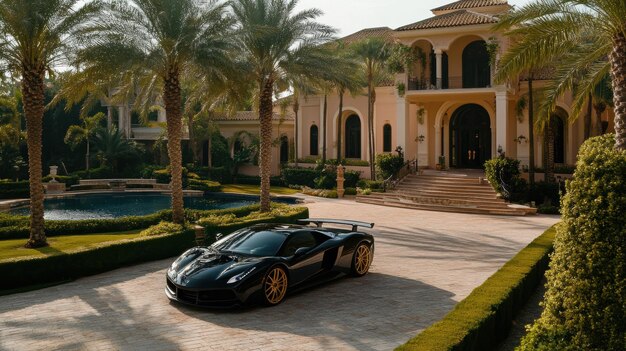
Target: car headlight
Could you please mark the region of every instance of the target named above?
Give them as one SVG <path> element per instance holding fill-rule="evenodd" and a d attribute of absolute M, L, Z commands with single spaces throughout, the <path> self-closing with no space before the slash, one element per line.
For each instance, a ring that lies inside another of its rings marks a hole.
<path fill-rule="evenodd" d="M 238 282 L 242 280 L 256 269 L 256 267 L 253 267 L 243 272 L 232 277 L 228 280 L 227 284 L 233 284 Z"/>

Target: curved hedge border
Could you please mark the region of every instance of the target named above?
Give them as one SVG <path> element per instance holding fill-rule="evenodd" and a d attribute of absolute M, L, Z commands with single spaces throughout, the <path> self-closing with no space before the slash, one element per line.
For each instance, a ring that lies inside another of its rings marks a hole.
<path fill-rule="evenodd" d="M 164 210 L 151 215 L 139 216 L 133 216 L 110 219 L 68 220 L 51 220 L 45 221 L 45 225 L 46 235 L 50 237 L 62 235 L 85 234 L 92 234 L 143 229 L 156 224 L 163 220 L 167 221 L 171 221 L 171 210 Z M 19 216 L 4 214 L 0 213 L 0 240 L 19 239 L 27 239 L 29 236 L 29 220 L 28 216 Z M 210 215 L 233 214 L 238 217 L 247 216 L 249 213 L 260 210 L 260 205 L 252 205 L 236 208 L 217 210 L 185 210 L 186 219 L 190 221 L 195 221 L 202 217 Z"/>
<path fill-rule="evenodd" d="M 183 232 L 154 237 L 144 237 L 105 244 L 85 250 L 45 257 L 39 257 L 19 258 L 0 262 L 0 296 L 3 290 L 8 290 L 54 282 L 65 281 L 84 276 L 96 274 L 128 265 L 172 257 L 195 245 L 195 232 L 187 230 Z M 248 220 L 244 218 L 240 221 L 224 225 L 217 225 L 207 231 L 213 233 L 220 231 L 226 233 L 250 225 L 262 222 L 273 222 L 294 223 L 299 219 L 308 218 L 308 207 L 296 207 L 289 211 L 289 215 L 285 216 L 278 215 L 261 219 L 252 218 Z M 221 215 L 231 213 L 239 214 L 252 212 L 257 206 L 248 206 L 231 210 L 201 211 Z"/>
<path fill-rule="evenodd" d="M 422 351 L 459 350 L 488 350 L 492 349 L 507 336 L 514 316 L 525 304 L 534 292 L 541 281 L 549 263 L 549 255 L 552 251 L 556 227 L 552 227 L 532 242 L 477 288 L 442 319 L 423 331 L 403 345 L 399 346 L 395 351 L 418 350 Z"/>

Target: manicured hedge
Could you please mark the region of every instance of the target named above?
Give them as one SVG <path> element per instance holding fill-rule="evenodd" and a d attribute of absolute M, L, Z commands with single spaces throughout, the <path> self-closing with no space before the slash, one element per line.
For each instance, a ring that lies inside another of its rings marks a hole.
<path fill-rule="evenodd" d="M 195 234 L 192 230 L 185 232 L 155 237 L 143 237 L 131 240 L 106 244 L 86 250 L 53 256 L 10 260 L 0 263 L 0 291 L 20 288 L 28 286 L 69 280 L 88 275 L 96 274 L 128 265 L 171 257 L 194 245 Z"/>
<path fill-rule="evenodd" d="M 0 183 L 0 199 L 15 199 L 28 198 L 30 197 L 29 182 L 27 181 L 20 181 L 16 182 L 3 180 Z"/>
<path fill-rule="evenodd" d="M 86 250 L 46 257 L 19 258 L 0 262 L 0 291 L 73 279 L 83 276 L 95 274 L 132 264 L 172 257 L 195 245 L 195 231 L 187 231 L 159 236 L 146 236 L 135 239 L 105 244 Z M 254 209 L 258 210 L 259 206 L 250 206 L 229 210 L 205 211 L 196 211 L 189 214 L 193 216 L 208 216 L 216 218 L 220 216 L 229 216 L 234 219 L 229 223 L 214 223 L 206 229 L 209 238 L 214 238 L 214 234 L 220 232 L 227 234 L 235 230 L 254 224 L 268 222 L 293 223 L 299 219 L 308 217 L 308 209 L 304 207 L 292 207 L 281 204 L 273 204 L 273 210 L 270 215 L 264 214 L 251 214 Z M 171 213 L 165 211 L 151 217 L 171 217 Z M 202 221 L 205 225 L 210 223 L 210 220 Z"/>
<path fill-rule="evenodd" d="M 192 190 L 196 190 L 208 192 L 219 192 L 221 189 L 221 184 L 217 182 L 213 181 L 197 179 L 191 179 L 191 177 L 188 181 L 188 189 Z"/>
<path fill-rule="evenodd" d="M 62 235 L 92 234 L 143 229 L 156 224 L 163 220 L 167 221 L 171 221 L 171 210 L 165 210 L 154 214 L 143 216 L 132 216 L 113 219 L 69 220 L 51 220 L 45 221 L 46 235 L 51 237 Z M 29 221 L 27 216 L 15 216 L 4 214 L 0 214 L 0 240 L 17 239 L 25 239 L 29 237 Z M 210 215 L 233 214 L 238 217 L 245 216 L 254 211 L 259 211 L 259 205 L 252 205 L 237 208 L 217 210 L 185 210 L 186 219 L 190 221 L 195 221 L 203 217 Z"/>
<path fill-rule="evenodd" d="M 234 184 L 239 184 L 260 185 L 260 178 L 259 176 L 255 176 L 237 175 L 234 179 Z M 270 182 L 271 186 L 283 186 L 285 185 L 281 177 L 279 176 L 274 176 L 270 177 Z"/>
<path fill-rule="evenodd" d="M 290 185 L 297 185 L 311 187 L 311 188 L 315 187 L 315 179 L 320 176 L 321 172 L 313 168 L 284 168 L 281 172 L 281 177 L 285 184 Z"/>
<path fill-rule="evenodd" d="M 490 350 L 506 337 L 515 314 L 522 308 L 534 292 L 541 281 L 549 263 L 549 255 L 552 250 L 555 234 L 555 227 L 552 227 L 532 242 L 462 301 L 440 321 L 434 324 L 406 343 L 398 347 L 396 351 L 417 350 L 421 351 L 464 350 Z"/>

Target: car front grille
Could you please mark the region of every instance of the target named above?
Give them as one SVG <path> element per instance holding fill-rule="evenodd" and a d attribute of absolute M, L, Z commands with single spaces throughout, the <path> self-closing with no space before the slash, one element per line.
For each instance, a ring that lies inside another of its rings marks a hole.
<path fill-rule="evenodd" d="M 234 304 L 237 299 L 236 295 L 233 290 L 227 289 L 194 290 L 182 288 L 177 286 L 167 278 L 167 287 L 178 300 L 191 304 L 203 306 L 217 306 L 227 304 Z"/>

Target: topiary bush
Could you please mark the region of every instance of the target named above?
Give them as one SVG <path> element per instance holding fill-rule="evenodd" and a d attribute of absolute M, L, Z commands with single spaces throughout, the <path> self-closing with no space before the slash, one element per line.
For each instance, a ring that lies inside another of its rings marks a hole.
<path fill-rule="evenodd" d="M 613 134 L 590 139 L 582 145 L 574 177 L 567 183 L 567 192 L 562 201 L 563 224 L 558 227 L 554 253 L 546 276 L 548 281 L 543 314 L 529 329 L 520 346 L 521 350 L 626 350 L 626 155 L 626 151 L 618 151 L 614 149 L 615 140 Z"/>
<path fill-rule="evenodd" d="M 155 236 L 167 234 L 171 234 L 184 231 L 183 225 L 177 224 L 171 222 L 161 221 L 161 222 L 146 229 L 140 232 L 139 236 L 143 237 L 144 236 Z"/>
<path fill-rule="evenodd" d="M 404 158 L 399 155 L 386 153 L 384 154 L 380 154 L 376 156 L 375 165 L 376 163 L 376 175 L 379 180 L 385 180 L 394 174 L 404 166 Z"/>
<path fill-rule="evenodd" d="M 523 192 L 523 189 L 519 189 L 526 183 L 521 180 L 519 166 L 520 168 L 520 161 L 506 157 L 496 157 L 485 162 L 485 174 L 488 180 L 496 192 L 500 193 L 502 195 L 507 195 L 509 196 L 513 193 L 518 193 Z M 502 186 L 503 181 L 508 187 L 509 194 L 506 194 Z"/>
<path fill-rule="evenodd" d="M 315 179 L 320 176 L 320 172 L 312 168 L 283 168 L 281 172 L 281 177 L 283 181 L 287 186 L 296 185 L 312 187 L 316 186 L 315 185 Z"/>

